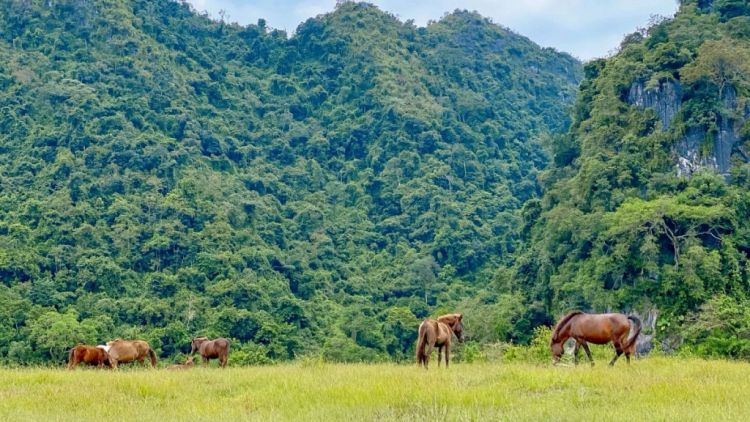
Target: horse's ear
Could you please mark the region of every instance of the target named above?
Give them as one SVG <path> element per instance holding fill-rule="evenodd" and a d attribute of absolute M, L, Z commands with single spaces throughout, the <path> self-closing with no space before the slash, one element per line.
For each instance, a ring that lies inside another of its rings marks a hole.
<path fill-rule="evenodd" d="M 463 321 L 462 320 L 463 315 L 462 314 L 458 314 L 458 317 L 459 321 Z"/>

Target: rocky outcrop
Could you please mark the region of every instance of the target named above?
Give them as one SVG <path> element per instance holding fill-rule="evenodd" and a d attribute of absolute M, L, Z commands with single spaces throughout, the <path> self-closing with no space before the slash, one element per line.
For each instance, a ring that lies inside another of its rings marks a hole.
<path fill-rule="evenodd" d="M 710 153 L 704 156 L 700 151 L 701 145 L 706 139 L 706 130 L 699 128 L 690 128 L 687 133 L 676 145 L 678 175 L 689 175 L 703 168 L 709 168 L 725 176 L 729 176 L 730 161 L 732 153 L 735 147 L 739 148 L 739 128 L 733 119 L 719 117 L 717 124 L 718 130 L 714 133 L 713 142 L 710 148 Z"/>
<path fill-rule="evenodd" d="M 686 134 L 676 143 L 675 150 L 676 155 L 675 162 L 679 175 L 686 176 L 702 169 L 708 168 L 727 177 L 729 176 L 730 160 L 733 152 L 738 151 L 747 159 L 745 152 L 740 149 L 740 130 L 745 119 L 750 118 L 750 106 L 738 111 L 737 91 L 730 86 L 724 90 L 723 101 L 725 110 L 740 113 L 739 119 L 721 115 L 717 116 L 716 127 L 712 135 L 713 140 L 710 146 L 703 145 L 707 138 L 708 128 L 689 128 Z M 628 102 L 641 109 L 650 108 L 654 109 L 657 113 L 661 122 L 662 130 L 666 131 L 682 107 L 682 85 L 678 82 L 666 79 L 659 82 L 658 87 L 646 88 L 644 82 L 638 81 L 632 84 L 628 97 Z"/>
<path fill-rule="evenodd" d="M 682 85 L 678 82 L 670 80 L 663 80 L 655 87 L 646 89 L 644 82 L 640 81 L 633 83 L 629 92 L 628 98 L 628 102 L 641 109 L 652 108 L 656 111 L 662 124 L 662 130 L 666 131 L 682 106 Z"/>

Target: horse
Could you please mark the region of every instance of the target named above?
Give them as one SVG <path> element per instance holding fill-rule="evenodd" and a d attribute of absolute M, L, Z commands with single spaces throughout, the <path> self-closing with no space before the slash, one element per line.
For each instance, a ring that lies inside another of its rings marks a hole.
<path fill-rule="evenodd" d="M 191 340 L 191 355 L 194 355 L 198 351 L 205 366 L 209 366 L 210 360 L 218 358 L 223 369 L 226 365 L 230 344 L 225 338 L 218 338 L 214 340 L 210 340 L 205 337 L 199 337 Z"/>
<path fill-rule="evenodd" d="M 186 360 L 185 364 L 178 364 L 170 365 L 165 369 L 170 370 L 186 370 L 192 368 L 194 364 L 194 357 L 190 356 Z"/>
<path fill-rule="evenodd" d="M 609 365 L 613 366 L 619 357 L 624 353 L 628 364 L 630 364 L 630 357 L 635 351 L 636 340 L 641 331 L 642 325 L 640 320 L 633 316 L 627 316 L 621 313 L 607 314 L 587 314 L 580 311 L 572 311 L 558 321 L 553 330 L 550 346 L 553 356 L 553 365 L 557 365 L 564 351 L 563 345 L 570 337 L 576 340 L 574 352 L 575 362 L 577 366 L 579 348 L 583 347 L 593 367 L 594 363 L 587 343 L 598 344 L 606 344 L 612 342 L 616 353 Z M 630 320 L 637 326 L 632 337 L 628 338 L 631 331 Z"/>
<path fill-rule="evenodd" d="M 132 341 L 125 341 L 121 339 L 117 339 L 106 343 L 109 348 L 109 354 L 110 362 L 113 368 L 117 370 L 119 363 L 129 363 L 137 360 L 143 368 L 145 357 L 150 357 L 152 367 L 155 367 L 157 359 L 154 351 L 147 342 L 138 340 Z"/>
<path fill-rule="evenodd" d="M 76 368 L 81 363 L 91 366 L 96 366 L 100 369 L 105 365 L 111 368 L 111 363 L 107 351 L 100 347 L 88 346 L 80 344 L 71 349 L 68 362 L 67 369 L 72 370 Z"/>
<path fill-rule="evenodd" d="M 445 348 L 445 359 L 446 369 L 449 365 L 450 343 L 454 333 L 460 342 L 464 342 L 462 314 L 449 314 L 438 317 L 437 321 L 430 319 L 424 321 L 419 325 L 417 348 L 416 352 L 417 358 L 417 366 L 424 365 L 425 370 L 428 370 L 429 359 L 434 347 L 437 346 L 438 350 L 438 368 L 442 359 L 442 349 Z M 427 347 L 427 351 L 425 353 L 425 347 Z"/>

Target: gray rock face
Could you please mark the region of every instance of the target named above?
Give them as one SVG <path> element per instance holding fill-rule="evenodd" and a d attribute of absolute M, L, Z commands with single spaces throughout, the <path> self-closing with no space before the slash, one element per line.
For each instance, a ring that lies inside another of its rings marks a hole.
<path fill-rule="evenodd" d="M 639 336 L 636 342 L 636 356 L 646 355 L 653 349 L 653 335 L 656 331 L 656 322 L 658 317 L 658 313 L 655 309 L 642 314 L 635 311 L 630 312 L 630 315 L 639 318 L 642 324 L 642 332 Z"/>
<path fill-rule="evenodd" d="M 652 108 L 657 112 L 662 123 L 662 130 L 666 131 L 682 106 L 682 85 L 677 82 L 669 80 L 662 80 L 657 87 L 646 89 L 643 82 L 635 82 L 631 87 L 628 98 L 628 102 L 641 109 Z"/>
<path fill-rule="evenodd" d="M 717 117 L 718 130 L 715 134 L 709 156 L 701 156 L 700 147 L 706 138 L 707 128 L 690 128 L 686 134 L 676 143 L 675 149 L 676 157 L 675 162 L 677 169 L 678 175 L 687 176 L 704 168 L 708 168 L 727 177 L 729 177 L 730 159 L 735 147 L 740 148 L 740 129 L 745 119 L 750 118 L 750 106 L 746 106 L 744 110 L 738 110 L 737 91 L 731 86 L 724 89 L 723 98 L 724 107 L 728 110 L 738 111 L 741 116 L 740 120 L 721 116 Z M 631 87 L 628 97 L 628 102 L 641 109 L 652 108 L 656 111 L 662 124 L 662 130 L 666 131 L 669 127 L 682 106 L 682 85 L 678 82 L 663 79 L 657 87 L 646 89 L 643 82 L 635 82 Z"/>

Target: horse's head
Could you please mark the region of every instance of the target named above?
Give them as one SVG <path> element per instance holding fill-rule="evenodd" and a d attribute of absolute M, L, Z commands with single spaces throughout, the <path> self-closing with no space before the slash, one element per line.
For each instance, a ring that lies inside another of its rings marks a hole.
<path fill-rule="evenodd" d="M 550 344 L 551 351 L 553 356 L 552 361 L 553 359 L 553 365 L 557 365 L 559 363 L 560 359 L 564 352 L 564 342 L 561 342 L 553 340 Z"/>
<path fill-rule="evenodd" d="M 191 350 L 190 354 L 192 355 L 193 354 L 200 349 L 200 346 L 203 342 L 209 340 L 205 337 L 199 337 L 191 340 Z"/>
<path fill-rule="evenodd" d="M 446 324 L 450 326 L 453 332 L 461 343 L 465 342 L 464 341 L 464 336 L 462 319 L 463 315 L 461 314 L 452 314 L 448 315 L 445 315 L 438 318 L 438 321 Z"/>
<path fill-rule="evenodd" d="M 113 340 L 108 342 L 106 342 L 107 352 L 115 343 L 122 342 L 123 342 L 123 340 L 118 338 L 118 339 Z"/>
<path fill-rule="evenodd" d="M 98 352 L 99 351 L 101 363 L 109 368 L 113 367 L 112 366 L 110 360 L 109 355 L 107 350 L 100 346 L 101 347 L 97 347 Z"/>

